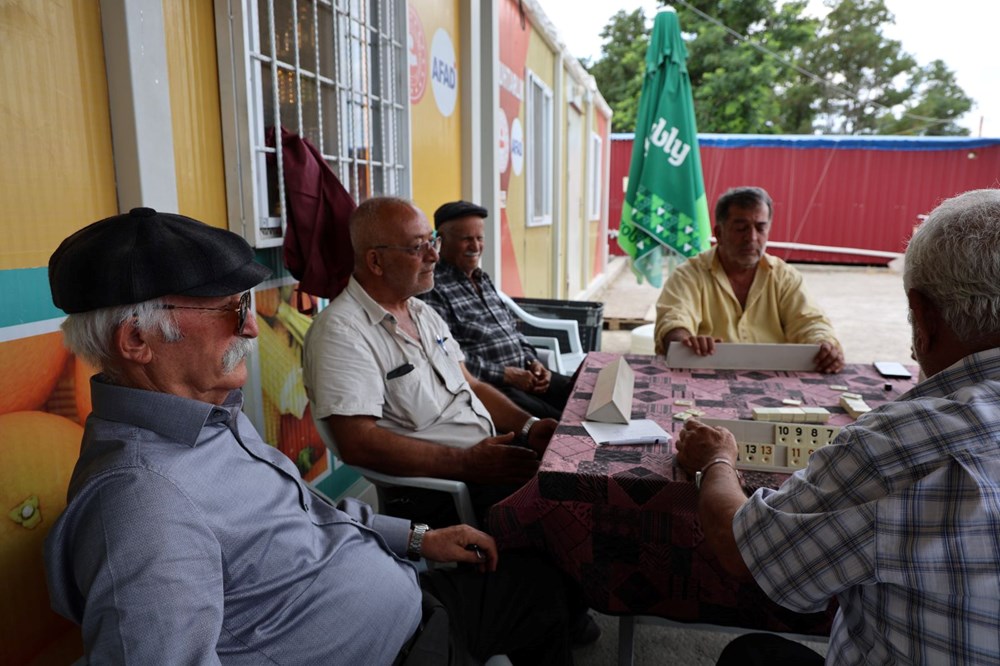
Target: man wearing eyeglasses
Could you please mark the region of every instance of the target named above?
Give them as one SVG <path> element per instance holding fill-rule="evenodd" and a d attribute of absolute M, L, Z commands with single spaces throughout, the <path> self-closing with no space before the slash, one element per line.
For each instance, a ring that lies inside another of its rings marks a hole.
<path fill-rule="evenodd" d="M 49 275 L 54 304 L 70 314 L 63 325 L 67 346 L 102 371 L 90 381 L 93 405 L 68 493 L 68 505 L 46 539 L 45 559 L 53 609 L 81 626 L 88 663 L 444 664 L 505 653 L 524 663 L 571 663 L 563 586 L 556 571 L 538 562 L 506 557 L 499 569 L 495 542 L 487 535 L 464 524 L 439 530 L 411 529 L 410 522 L 380 515 L 351 498 L 335 506 L 310 490 L 289 458 L 263 441 L 241 410 L 247 358 L 258 331 L 249 292 L 271 272 L 254 261 L 254 252 L 240 236 L 185 217 L 140 208 L 87 226 L 65 240 L 50 258 Z M 421 559 L 476 564 L 418 575 L 411 561 Z"/>
<path fill-rule="evenodd" d="M 305 339 L 304 381 L 314 415 L 328 420 L 344 462 L 394 475 L 447 478 L 467 481 L 478 514 L 533 476 L 557 422 L 532 417 L 487 383 L 475 379 L 464 366 L 464 353 L 440 315 L 416 296 L 432 289 L 440 242 L 423 213 L 407 200 L 377 197 L 362 203 L 351 217 L 350 227 L 356 267 L 347 287 L 314 321 Z M 433 525 L 450 524 L 457 520 L 449 497 L 409 488 L 400 490 L 386 511 Z"/>

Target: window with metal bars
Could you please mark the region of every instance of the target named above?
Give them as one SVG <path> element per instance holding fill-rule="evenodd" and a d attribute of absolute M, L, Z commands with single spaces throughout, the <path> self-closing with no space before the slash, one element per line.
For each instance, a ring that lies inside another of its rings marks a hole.
<path fill-rule="evenodd" d="M 230 219 L 240 218 L 245 238 L 259 248 L 280 245 L 286 221 L 283 165 L 280 152 L 265 142 L 269 129 L 282 127 L 312 142 L 357 202 L 376 195 L 409 196 L 409 113 L 407 92 L 406 13 L 405 0 L 216 0 L 223 112 L 233 114 L 233 128 L 225 128 Z"/>

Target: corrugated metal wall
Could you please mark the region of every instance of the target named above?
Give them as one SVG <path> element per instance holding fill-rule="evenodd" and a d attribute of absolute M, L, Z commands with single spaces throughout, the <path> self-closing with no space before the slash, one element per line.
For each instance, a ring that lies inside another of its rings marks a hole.
<path fill-rule="evenodd" d="M 707 195 L 711 210 L 717 197 L 731 186 L 758 185 L 769 191 L 776 205 L 770 240 L 836 247 L 901 252 L 920 215 L 926 214 L 944 199 L 968 190 L 1000 186 L 1000 139 L 864 137 L 765 137 L 718 135 L 701 135 L 699 139 Z M 846 254 L 770 248 L 776 256 L 799 261 L 863 263 L 887 263 L 887 259 Z M 611 197 L 612 223 L 619 223 L 622 194 L 614 156 L 621 153 L 626 176 L 632 141 L 630 137 L 619 135 L 613 139 Z"/>

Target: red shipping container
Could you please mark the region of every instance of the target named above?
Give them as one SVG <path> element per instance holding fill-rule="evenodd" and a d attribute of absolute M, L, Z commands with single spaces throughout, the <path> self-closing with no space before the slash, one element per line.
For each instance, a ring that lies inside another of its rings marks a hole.
<path fill-rule="evenodd" d="M 699 143 L 709 210 L 713 212 L 715 200 L 731 186 L 754 185 L 767 189 L 774 201 L 774 222 L 769 240 L 769 252 L 786 260 L 834 263 L 886 264 L 891 257 L 864 255 L 864 251 L 902 253 L 914 226 L 942 200 L 972 189 L 1000 187 L 1000 139 L 954 137 L 807 136 L 735 135 L 699 134 Z M 618 229 L 632 149 L 632 134 L 613 134 L 610 175 L 610 229 Z M 855 249 L 861 253 L 781 247 L 786 244 Z M 614 241 L 609 242 L 612 254 L 624 254 Z"/>

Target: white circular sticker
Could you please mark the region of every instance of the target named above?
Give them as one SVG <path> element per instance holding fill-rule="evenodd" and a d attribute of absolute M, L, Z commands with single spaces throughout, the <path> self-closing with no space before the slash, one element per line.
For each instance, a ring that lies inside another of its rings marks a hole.
<path fill-rule="evenodd" d="M 515 117 L 511 124 L 510 133 L 510 145 L 511 163 L 514 174 L 520 176 L 522 172 L 524 160 L 524 140 L 522 126 L 518 117 Z"/>
<path fill-rule="evenodd" d="M 434 35 L 431 47 L 431 83 L 436 104 L 443 116 L 448 117 L 453 113 L 456 104 L 458 76 L 454 48 L 449 35 L 445 30 L 439 28 Z"/>
<path fill-rule="evenodd" d="M 497 157 L 498 171 L 501 175 L 507 170 L 510 153 L 510 139 L 507 120 L 504 110 L 501 108 L 497 108 L 496 120 L 497 142 Z"/>

